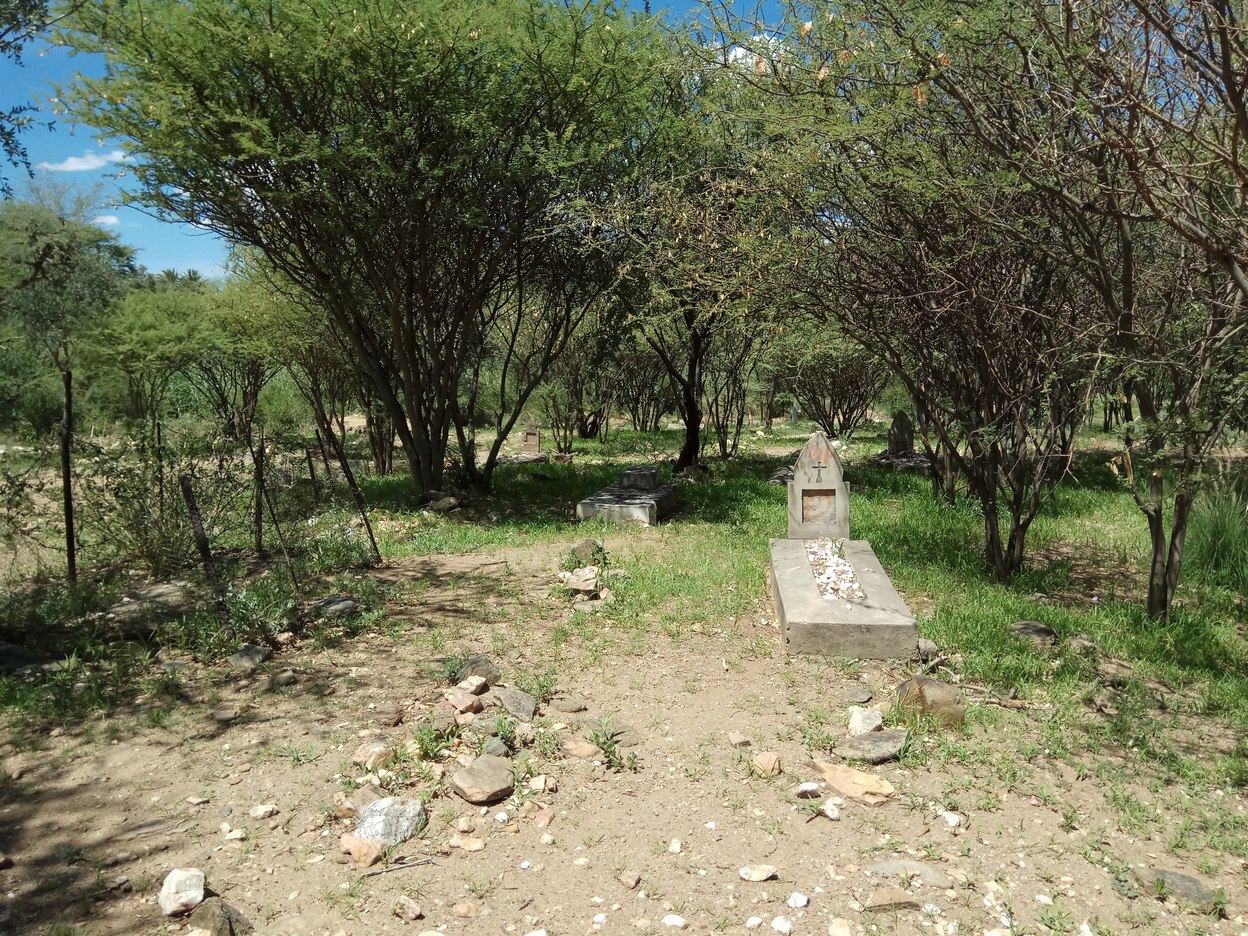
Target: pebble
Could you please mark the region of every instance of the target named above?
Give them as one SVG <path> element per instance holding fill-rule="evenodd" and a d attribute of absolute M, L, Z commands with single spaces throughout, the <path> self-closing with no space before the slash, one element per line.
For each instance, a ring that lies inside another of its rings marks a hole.
<path fill-rule="evenodd" d="M 739 873 L 742 880 L 750 882 L 760 882 L 768 880 L 776 876 L 777 870 L 775 866 L 764 864 L 759 865 L 741 867 Z"/>
<path fill-rule="evenodd" d="M 786 902 L 789 907 L 793 909 L 800 909 L 809 905 L 809 898 L 805 895 L 799 892 L 794 892 L 788 898 Z"/>
<path fill-rule="evenodd" d="M 478 912 L 476 905 L 470 902 L 462 902 L 454 905 L 451 909 L 452 914 L 463 919 L 476 919 Z"/>
<path fill-rule="evenodd" d="M 838 917 L 830 921 L 828 928 L 828 936 L 854 936 L 851 922 L 844 918 Z"/>
<path fill-rule="evenodd" d="M 839 820 L 839 806 L 838 797 L 827 800 L 821 807 L 819 812 L 831 820 Z"/>
<path fill-rule="evenodd" d="M 848 729 L 851 736 L 857 736 L 881 730 L 883 722 L 883 717 L 881 713 L 872 709 L 863 708 L 858 706 L 852 706 L 849 710 Z"/>
<path fill-rule="evenodd" d="M 761 917 L 755 916 L 750 916 L 745 923 L 745 928 L 748 930 L 753 930 L 761 927 L 764 921 Z"/>
<path fill-rule="evenodd" d="M 678 929 L 685 929 L 688 925 L 687 921 L 681 916 L 677 914 L 671 913 L 664 916 L 661 922 L 666 926 Z"/>
<path fill-rule="evenodd" d="M 795 791 L 796 798 L 801 799 L 811 799 L 819 797 L 820 785 L 815 782 L 804 782 L 797 787 Z"/>
<path fill-rule="evenodd" d="M 752 760 L 752 766 L 756 774 L 761 777 L 770 777 L 779 775 L 781 771 L 781 763 L 779 755 L 774 752 L 764 751 L 756 754 Z"/>
<path fill-rule="evenodd" d="M 205 876 L 199 868 L 173 868 L 165 878 L 158 897 L 158 903 L 165 916 L 174 916 L 189 912 L 204 900 Z"/>
<path fill-rule="evenodd" d="M 422 915 L 422 909 L 418 903 L 410 897 L 406 895 L 400 895 L 397 899 L 393 908 L 393 914 L 401 919 L 411 922 L 419 919 Z"/>
<path fill-rule="evenodd" d="M 788 936 L 792 931 L 792 922 L 787 918 L 782 916 L 778 916 L 772 919 L 771 925 L 772 929 L 783 936 Z"/>
<path fill-rule="evenodd" d="M 252 807 L 249 811 L 250 818 L 257 820 L 261 820 L 271 818 L 279 813 L 278 807 L 274 804 L 259 804 Z"/>
<path fill-rule="evenodd" d="M 477 852 L 485 849 L 485 842 L 481 839 L 465 835 L 457 834 L 448 841 L 448 847 L 457 848 L 466 852 Z"/>
<path fill-rule="evenodd" d="M 11 868 L 14 864 L 13 859 L 3 852 L 0 852 L 0 870 Z"/>
<path fill-rule="evenodd" d="M 682 842 L 678 839 L 672 839 L 667 849 L 670 854 L 680 854 L 682 850 Z"/>

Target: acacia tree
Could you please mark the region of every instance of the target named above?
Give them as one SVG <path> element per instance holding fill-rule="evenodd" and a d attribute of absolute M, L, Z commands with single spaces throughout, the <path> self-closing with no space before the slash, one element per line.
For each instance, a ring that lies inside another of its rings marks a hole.
<path fill-rule="evenodd" d="M 603 0 L 565 4 L 534 0 L 515 3 L 383 0 L 349 9 L 321 0 L 274 4 L 257 0 L 154 1 L 91 0 L 77 13 L 68 42 L 106 56 L 105 76 L 82 82 L 70 96 L 71 112 L 130 144 L 143 203 L 253 248 L 336 324 L 393 422 L 415 482 L 422 491 L 439 487 L 464 374 L 481 354 L 501 308 L 552 296 L 552 290 L 526 287 L 552 268 L 572 270 L 565 244 L 584 240 L 558 213 L 577 194 L 595 198 L 627 170 L 632 150 L 641 144 L 658 48 L 653 27 Z M 558 314 L 573 315 L 581 308 L 560 299 Z M 551 350 L 557 354 L 566 331 L 555 327 Z"/>

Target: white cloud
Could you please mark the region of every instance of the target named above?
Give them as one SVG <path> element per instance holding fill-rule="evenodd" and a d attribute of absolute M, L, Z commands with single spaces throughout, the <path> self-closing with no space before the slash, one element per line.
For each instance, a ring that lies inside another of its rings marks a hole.
<path fill-rule="evenodd" d="M 60 162 L 56 163 L 40 162 L 37 167 L 47 171 L 64 172 L 92 171 L 100 169 L 114 163 L 133 161 L 122 150 L 116 149 L 106 152 L 99 152 L 87 151 L 81 156 L 71 156 Z"/>
<path fill-rule="evenodd" d="M 118 215 L 100 215 L 92 219 L 92 223 L 97 225 L 109 227 L 120 226 L 121 221 Z"/>

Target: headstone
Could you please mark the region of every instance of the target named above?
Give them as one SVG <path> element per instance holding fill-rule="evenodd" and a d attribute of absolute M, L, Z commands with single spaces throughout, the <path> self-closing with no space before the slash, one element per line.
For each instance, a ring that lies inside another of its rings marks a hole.
<path fill-rule="evenodd" d="M 540 430 L 533 428 L 525 430 L 523 441 L 522 451 L 528 453 L 540 453 Z"/>
<path fill-rule="evenodd" d="M 849 537 L 849 487 L 844 481 L 840 460 L 830 442 L 822 432 L 815 432 L 802 450 L 794 467 L 794 478 L 788 485 L 788 533 L 790 539 L 803 540 L 824 537 L 832 539 L 845 539 Z"/>
<path fill-rule="evenodd" d="M 620 487 L 629 490 L 657 491 L 662 482 L 659 466 L 645 466 L 627 469 L 621 472 L 620 479 Z"/>
<path fill-rule="evenodd" d="M 893 456 L 906 455 L 914 453 L 914 445 L 915 429 L 909 414 L 904 410 L 900 410 L 895 415 L 888 433 L 888 455 Z"/>

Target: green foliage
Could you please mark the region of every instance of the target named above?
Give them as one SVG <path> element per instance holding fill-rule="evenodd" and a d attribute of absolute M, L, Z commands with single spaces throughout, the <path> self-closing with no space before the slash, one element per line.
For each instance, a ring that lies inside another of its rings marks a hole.
<path fill-rule="evenodd" d="M 1248 485 L 1224 482 L 1214 486 L 1197 500 L 1193 508 L 1184 558 L 1185 566 L 1202 581 L 1222 585 L 1240 594 L 1248 594 Z"/>

